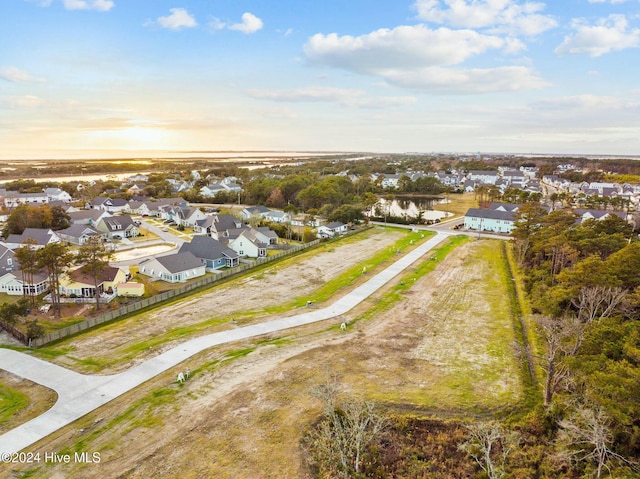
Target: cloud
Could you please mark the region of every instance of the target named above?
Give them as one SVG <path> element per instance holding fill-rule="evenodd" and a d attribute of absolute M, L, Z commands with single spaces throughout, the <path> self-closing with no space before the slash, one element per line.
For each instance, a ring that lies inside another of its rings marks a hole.
<path fill-rule="evenodd" d="M 418 18 L 425 21 L 457 27 L 470 28 L 490 28 L 497 32 L 507 32 L 514 35 L 522 34 L 528 36 L 534 36 L 557 26 L 557 22 L 553 17 L 539 13 L 545 8 L 545 3 L 533 2 L 527 2 L 521 3 L 511 0 L 417 0 L 413 6 L 418 13 Z"/>
<path fill-rule="evenodd" d="M 282 90 L 261 90 L 257 89 L 249 90 L 248 94 L 252 97 L 257 99 L 268 100 L 279 102 L 333 102 L 342 104 L 344 106 L 362 108 L 382 108 L 408 105 L 416 102 L 416 98 L 407 96 L 395 97 L 370 97 L 366 96 L 366 92 L 362 90 L 328 87 L 307 87 L 305 88 Z"/>
<path fill-rule="evenodd" d="M 0 79 L 14 83 L 36 82 L 37 83 L 44 82 L 45 80 L 41 78 L 35 77 L 28 72 L 14 67 L 5 67 L 0 69 Z"/>
<path fill-rule="evenodd" d="M 434 93 L 459 94 L 470 94 L 537 89 L 547 86 L 546 82 L 529 68 L 520 66 L 508 66 L 495 68 L 482 69 L 478 68 L 470 69 L 459 69 L 436 67 L 429 67 L 414 71 L 398 70 L 388 70 L 382 76 L 389 83 L 400 87 L 424 90 Z"/>
<path fill-rule="evenodd" d="M 171 15 L 160 17 L 154 22 L 150 22 L 156 24 L 163 28 L 169 29 L 175 31 L 185 28 L 193 28 L 197 26 L 197 23 L 194 16 L 188 13 L 187 9 L 181 8 L 170 8 Z"/>
<path fill-rule="evenodd" d="M 612 52 L 640 46 L 640 29 L 628 30 L 628 22 L 624 15 L 613 14 L 608 17 L 599 20 L 596 25 L 588 25 L 582 18 L 573 21 L 574 34 L 566 36 L 561 44 L 554 50 L 557 55 L 565 55 L 586 54 L 592 57 L 597 57 Z"/>
<path fill-rule="evenodd" d="M 241 16 L 242 22 L 231 25 L 228 28 L 231 30 L 239 31 L 246 34 L 251 34 L 256 32 L 263 28 L 263 21 L 256 16 L 248 12 L 246 12 Z"/>
<path fill-rule="evenodd" d="M 372 73 L 377 74 L 389 68 L 410 68 L 458 64 L 475 55 L 485 52 L 490 49 L 513 48 L 513 44 L 497 36 L 484 35 L 471 30 L 453 30 L 446 28 L 431 29 L 423 25 L 399 26 L 393 29 L 381 29 L 358 37 L 348 36 L 339 36 L 334 33 L 326 35 L 318 34 L 312 36 L 304 46 L 304 54 L 310 62 L 346 69 L 361 73 Z"/>
<path fill-rule="evenodd" d="M 42 99 L 38 97 L 31 95 L 25 95 L 21 96 L 0 97 L 0 103 L 2 103 L 13 109 L 28 109 L 37 108 L 43 106 L 46 102 Z"/>
<path fill-rule="evenodd" d="M 585 95 L 567 96 L 543 100 L 533 103 L 532 107 L 538 110 L 555 112 L 558 111 L 570 111 L 587 112 L 592 116 L 595 111 L 607 112 L 616 111 L 631 111 L 640 112 L 640 101 L 635 100 L 628 98 L 624 99 L 610 96 L 602 96 L 586 94 Z"/>
<path fill-rule="evenodd" d="M 373 75 L 382 78 L 389 84 L 406 88 L 419 89 L 434 92 L 463 93 L 474 93 L 517 90 L 542 87 L 547 84 L 529 68 L 521 66 L 504 66 L 496 68 L 457 69 L 447 68 L 493 49 L 510 53 L 521 50 L 524 46 L 516 39 L 483 34 L 467 29 L 453 30 L 443 27 L 433 30 L 423 25 L 410 26 L 400 26 L 393 29 L 382 29 L 359 37 L 317 34 L 310 38 L 304 47 L 305 56 L 312 63 L 330 66 L 361 74 Z"/>
<path fill-rule="evenodd" d="M 114 1 L 110 0 L 63 0 L 63 4 L 66 10 L 87 10 L 108 11 L 115 6 Z"/>

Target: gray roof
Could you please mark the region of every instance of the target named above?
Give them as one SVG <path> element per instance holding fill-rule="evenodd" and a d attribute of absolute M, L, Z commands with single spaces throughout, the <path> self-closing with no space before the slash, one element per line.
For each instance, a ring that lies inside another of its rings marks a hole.
<path fill-rule="evenodd" d="M 262 226 L 264 227 L 260 227 L 254 228 L 258 231 L 264 235 L 270 238 L 278 238 L 278 235 L 267 226 Z"/>
<path fill-rule="evenodd" d="M 79 210 L 81 211 L 69 212 L 68 214 L 72 222 L 77 221 L 88 219 L 93 219 L 94 221 L 103 216 L 105 212 L 98 210 Z"/>
<path fill-rule="evenodd" d="M 179 253 L 190 252 L 197 258 L 215 260 L 223 257 L 234 258 L 238 257 L 237 253 L 213 238 L 206 236 L 194 236 L 190 243 L 185 242 L 180 248 Z"/>
<path fill-rule="evenodd" d="M 514 204 L 498 202 L 492 202 L 489 206 L 488 208 L 494 210 L 499 209 L 497 208 L 502 208 L 507 211 L 515 212 L 522 205 L 518 204 Z"/>
<path fill-rule="evenodd" d="M 580 216 L 583 216 L 588 213 L 596 219 L 600 219 L 605 217 L 610 214 L 620 217 L 622 219 L 626 219 L 626 213 L 620 211 L 616 211 L 595 209 L 581 209 L 577 208 L 579 209 L 574 209 L 574 212 Z"/>
<path fill-rule="evenodd" d="M 171 273 L 177 273 L 203 266 L 203 262 L 190 252 L 186 251 L 187 252 L 181 252 L 171 255 L 155 258 L 163 267 Z"/>
<path fill-rule="evenodd" d="M 511 221 L 515 221 L 513 212 L 489 209 L 470 208 L 465 215 L 465 217 L 471 217 L 487 219 L 504 220 Z"/>
<path fill-rule="evenodd" d="M 105 225 L 108 231 L 122 231 L 134 225 L 133 219 L 130 216 L 127 215 L 123 216 L 113 216 L 104 218 L 102 221 Z"/>
<path fill-rule="evenodd" d="M 265 206 L 261 205 L 257 205 L 259 206 L 247 207 L 243 210 L 247 212 L 250 214 L 261 214 L 266 213 L 271 211 L 270 209 Z"/>
<path fill-rule="evenodd" d="M 86 233 L 91 234 L 100 235 L 101 233 L 91 226 L 79 224 L 74 224 L 69 227 L 65 229 L 56 232 L 60 235 L 64 235 L 78 238 Z"/>
<path fill-rule="evenodd" d="M 15 234 L 10 234 L 6 241 L 8 243 L 22 244 L 26 239 L 32 239 L 36 241 L 40 245 L 47 245 L 52 237 L 51 229 L 30 228 L 26 228 L 21 235 Z"/>
<path fill-rule="evenodd" d="M 330 229 L 334 229 L 339 228 L 345 226 L 345 224 L 341 222 L 337 221 L 339 222 L 332 222 L 326 225 L 325 226 Z"/>

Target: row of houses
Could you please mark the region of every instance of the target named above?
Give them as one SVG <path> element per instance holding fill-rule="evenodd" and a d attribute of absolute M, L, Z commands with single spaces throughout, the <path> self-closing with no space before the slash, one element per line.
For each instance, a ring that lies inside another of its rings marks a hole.
<path fill-rule="evenodd" d="M 521 205 L 496 202 L 490 204 L 488 208 L 470 208 L 466 213 L 464 219 L 464 228 L 468 230 L 481 231 L 510 234 L 514 228 L 517 220 L 516 214 Z M 576 216 L 576 222 L 581 223 L 590 219 L 597 220 L 602 220 L 611 215 L 617 216 L 626 221 L 628 220 L 626 213 L 618 211 L 576 208 L 572 210 Z"/>

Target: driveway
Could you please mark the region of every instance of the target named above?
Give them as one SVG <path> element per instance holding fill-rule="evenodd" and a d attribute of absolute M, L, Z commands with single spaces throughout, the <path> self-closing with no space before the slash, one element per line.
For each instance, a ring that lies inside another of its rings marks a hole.
<path fill-rule="evenodd" d="M 349 311 L 379 289 L 445 239 L 450 233 L 438 232 L 437 234 L 355 289 L 329 306 L 289 317 L 198 337 L 177 346 L 122 373 L 108 376 L 83 375 L 17 351 L 0 348 L 0 366 L 4 370 L 55 390 L 59 396 L 55 405 L 45 413 L 0 436 L 0 454 L 18 452 L 150 379 L 166 371 L 192 356 L 217 345 L 233 342 L 334 318 Z"/>

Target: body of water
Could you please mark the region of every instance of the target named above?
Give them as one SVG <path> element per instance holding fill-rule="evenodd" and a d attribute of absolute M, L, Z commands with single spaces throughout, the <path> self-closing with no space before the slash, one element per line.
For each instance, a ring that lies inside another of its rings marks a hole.
<path fill-rule="evenodd" d="M 390 200 L 381 198 L 378 203 L 369 211 L 368 215 L 378 217 L 391 216 L 409 219 L 421 217 L 424 220 L 442 220 L 453 214 L 435 209 L 433 207 L 448 201 L 441 197 L 397 197 Z"/>

